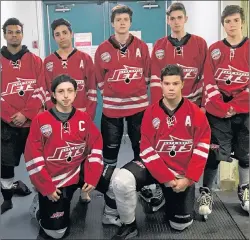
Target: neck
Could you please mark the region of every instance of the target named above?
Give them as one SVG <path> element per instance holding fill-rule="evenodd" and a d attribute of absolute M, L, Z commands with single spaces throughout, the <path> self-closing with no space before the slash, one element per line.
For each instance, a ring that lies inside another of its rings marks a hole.
<path fill-rule="evenodd" d="M 73 108 L 72 105 L 70 106 L 65 107 L 58 104 L 55 105 L 55 106 L 58 112 L 65 113 L 70 113 L 71 112 Z"/>
<path fill-rule="evenodd" d="M 186 33 L 183 29 L 182 31 L 176 32 L 172 32 L 171 35 L 173 38 L 178 38 L 176 39 L 181 40 L 186 34 Z"/>
<path fill-rule="evenodd" d="M 115 33 L 115 38 L 119 43 L 124 44 L 126 43 L 129 38 L 129 31 L 128 33 L 122 34 Z"/>
<path fill-rule="evenodd" d="M 14 55 L 20 51 L 21 51 L 22 47 L 22 45 L 16 46 L 18 47 L 14 47 L 12 46 L 7 44 L 7 49 L 10 53 Z"/>
<path fill-rule="evenodd" d="M 169 109 L 172 111 L 172 110 L 176 109 L 178 105 L 182 99 L 182 98 L 181 94 L 180 96 L 174 99 L 168 99 L 164 97 L 163 100 L 164 105 Z"/>
<path fill-rule="evenodd" d="M 67 48 L 62 48 L 64 49 L 60 48 L 58 49 L 57 52 L 62 58 L 63 60 L 63 58 L 67 58 L 71 53 L 74 49 L 72 45 L 71 46 Z"/>
<path fill-rule="evenodd" d="M 232 36 L 227 36 L 226 39 L 231 45 L 237 45 L 243 40 L 243 36 L 241 33 L 240 35 Z"/>

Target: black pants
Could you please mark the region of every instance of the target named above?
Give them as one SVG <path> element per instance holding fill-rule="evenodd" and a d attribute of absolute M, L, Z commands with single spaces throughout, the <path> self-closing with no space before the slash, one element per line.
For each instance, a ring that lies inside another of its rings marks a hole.
<path fill-rule="evenodd" d="M 123 118 L 109 118 L 103 114 L 101 121 L 101 131 L 103 139 L 103 152 L 104 162 L 108 164 L 116 164 L 117 162 L 118 155 L 123 134 L 124 125 Z M 140 159 L 139 155 L 140 153 L 140 148 L 139 143 L 141 136 L 140 129 L 144 111 L 138 113 L 131 116 L 125 117 L 127 124 L 128 134 L 132 144 L 132 148 L 134 153 L 134 159 Z"/>
<path fill-rule="evenodd" d="M 169 220 L 178 223 L 188 223 L 193 220 L 194 216 L 195 191 L 195 186 L 194 184 L 189 187 L 183 192 L 177 193 L 173 191 L 171 187 L 165 187 L 165 184 L 160 184 L 166 201 L 166 213 Z M 158 183 L 153 177 L 141 161 L 133 161 L 122 167 L 128 170 L 134 175 L 136 182 L 136 187 L 137 191 L 140 191 L 142 187 L 146 186 L 151 184 Z"/>
<path fill-rule="evenodd" d="M 245 168 L 249 166 L 249 114 L 238 114 L 230 118 L 219 118 L 207 113 L 207 117 L 210 125 L 212 134 L 211 137 L 211 146 L 207 162 L 206 168 L 213 169 L 217 169 L 218 165 L 220 161 L 225 161 L 230 162 L 232 161 L 231 157 L 231 153 L 234 152 L 235 158 L 239 161 L 239 165 Z"/>

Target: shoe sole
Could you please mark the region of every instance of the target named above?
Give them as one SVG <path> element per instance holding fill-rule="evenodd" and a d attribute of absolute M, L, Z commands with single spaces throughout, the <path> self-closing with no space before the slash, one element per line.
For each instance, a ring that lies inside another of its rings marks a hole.
<path fill-rule="evenodd" d="M 125 239 L 129 239 L 137 236 L 138 234 L 138 230 L 136 230 L 126 236 Z"/>

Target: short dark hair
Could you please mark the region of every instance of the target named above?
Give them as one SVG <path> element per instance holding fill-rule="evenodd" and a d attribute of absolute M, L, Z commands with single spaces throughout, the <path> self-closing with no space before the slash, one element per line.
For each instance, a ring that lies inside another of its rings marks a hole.
<path fill-rule="evenodd" d="M 168 8 L 166 13 L 168 17 L 169 15 L 170 17 L 170 15 L 173 11 L 177 11 L 179 10 L 183 12 L 186 17 L 186 11 L 185 7 L 182 3 L 178 2 L 171 4 Z"/>
<path fill-rule="evenodd" d="M 126 13 L 130 16 L 130 20 L 132 23 L 132 19 L 133 13 L 132 9 L 125 5 L 119 5 L 115 6 L 113 9 L 112 7 L 111 14 L 111 23 L 113 23 L 115 18 L 115 15 L 118 14 Z"/>
<path fill-rule="evenodd" d="M 21 27 L 22 34 L 23 32 L 23 24 L 16 18 L 10 18 L 8 19 L 7 19 L 3 25 L 2 30 L 3 28 L 3 33 L 6 34 L 7 28 L 7 26 L 12 25 L 17 25 Z"/>
<path fill-rule="evenodd" d="M 60 74 L 62 75 L 59 75 L 55 78 L 52 80 L 51 89 L 52 93 L 55 93 L 57 86 L 62 83 L 67 82 L 71 82 L 74 87 L 75 92 L 77 89 L 77 85 L 76 80 L 72 78 L 68 75 L 64 74 Z M 52 94 L 51 97 L 51 101 L 55 104 L 56 104 L 56 100 L 53 96 Z"/>
<path fill-rule="evenodd" d="M 170 64 L 168 65 L 162 69 L 161 74 L 161 81 L 163 81 L 163 78 L 166 76 L 171 76 L 175 75 L 180 76 L 180 77 L 183 82 L 184 78 L 183 69 L 177 65 L 173 64 Z"/>
<path fill-rule="evenodd" d="M 72 33 L 72 30 L 70 22 L 63 18 L 61 18 L 54 20 L 51 24 L 51 28 L 53 32 L 53 36 L 54 36 L 54 32 L 57 27 L 63 25 L 67 26 L 68 30 Z"/>
<path fill-rule="evenodd" d="M 221 22 L 224 27 L 224 22 L 225 18 L 229 16 L 234 14 L 239 13 L 241 18 L 242 22 L 245 22 L 245 16 L 243 8 L 238 5 L 230 5 L 226 6 L 222 13 L 221 18 Z"/>

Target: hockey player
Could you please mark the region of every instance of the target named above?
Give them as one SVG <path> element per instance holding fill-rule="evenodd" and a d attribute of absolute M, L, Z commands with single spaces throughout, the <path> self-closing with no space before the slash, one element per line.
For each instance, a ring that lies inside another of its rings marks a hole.
<path fill-rule="evenodd" d="M 171 227 L 177 230 L 183 230 L 192 224 L 195 198 L 195 187 L 194 182 L 198 182 L 203 172 L 209 151 L 210 135 L 211 134 L 209 125 L 205 115 L 200 108 L 189 100 L 182 97 L 184 74 L 182 68 L 176 65 L 168 65 L 161 71 L 161 82 L 163 94 L 163 98 L 158 101 L 147 108 L 143 118 L 141 131 L 140 154 L 142 161 L 133 161 L 124 166 L 115 177 L 113 181 L 113 188 L 116 200 L 117 208 L 123 225 L 112 239 L 127 239 L 136 236 L 138 233 L 135 217 L 135 212 L 137 201 L 136 191 L 140 191 L 143 186 L 154 183 L 160 183 L 166 200 L 166 213 Z"/>
<path fill-rule="evenodd" d="M 111 21 L 115 34 L 101 44 L 97 49 L 95 56 L 95 64 L 97 81 L 103 97 L 103 112 L 101 122 L 101 130 L 104 143 L 103 154 L 105 164 L 116 166 L 124 127 L 124 118 L 127 123 L 128 134 L 131 141 L 134 154 L 134 160 L 140 160 L 139 153 L 140 127 L 144 111 L 149 104 L 147 93 L 147 86 L 150 75 L 150 57 L 147 45 L 141 40 L 129 33 L 132 22 L 133 11 L 128 7 L 123 5 L 117 5 L 112 9 L 111 16 Z M 114 223 L 119 220 L 117 218 L 117 210 L 104 208 L 104 219 L 108 219 Z"/>
<path fill-rule="evenodd" d="M 204 174 L 203 185 L 200 189 L 200 202 L 199 213 L 205 217 L 212 212 L 212 203 L 213 201 L 211 192 L 214 179 L 217 173 L 218 166 L 221 161 L 232 162 L 231 153 L 233 153 L 235 159 L 237 159 L 239 164 L 239 177 L 238 196 L 242 207 L 245 211 L 249 212 L 249 41 L 247 37 L 243 37 L 242 30 L 242 26 L 245 21 L 244 11 L 240 6 L 234 5 L 228 5 L 222 13 L 221 22 L 227 35 L 226 38 L 211 45 L 208 51 L 204 72 L 205 94 L 204 102 L 207 113 L 207 117 L 210 124 L 212 133 L 211 142 L 211 148 Z"/>
<path fill-rule="evenodd" d="M 53 21 L 51 27 L 54 39 L 59 47 L 57 51 L 45 58 L 45 73 L 47 86 L 48 90 L 51 94 L 50 90 L 52 79 L 61 74 L 67 74 L 76 79 L 78 87 L 77 90 L 77 96 L 75 101 L 74 106 L 79 109 L 88 112 L 94 121 L 97 101 L 97 86 L 96 82 L 93 62 L 91 58 L 88 54 L 73 48 L 72 39 L 73 35 L 71 25 L 67 20 L 61 18 Z M 82 202 L 90 202 L 90 197 L 82 192 L 81 197 Z M 50 101 L 50 97 L 48 97 L 47 108 L 50 109 L 54 104 Z"/>
<path fill-rule="evenodd" d="M 171 34 L 156 41 L 152 52 L 151 63 L 151 80 L 150 84 L 151 98 L 152 103 L 158 102 L 158 100 L 162 98 L 162 93 L 160 79 L 161 69 L 165 67 L 168 64 L 176 64 L 184 69 L 184 81 L 183 96 L 194 102 L 197 106 L 201 107 L 202 90 L 203 80 L 203 68 L 206 56 L 207 48 L 206 41 L 202 38 L 193 34 L 187 33 L 185 30 L 185 23 L 187 22 L 188 18 L 184 4 L 178 2 L 171 4 L 167 10 L 167 22 L 171 29 Z M 151 202 L 158 195 L 153 194 L 153 199 L 150 189 L 143 188 L 140 196 L 145 200 Z M 159 195 L 159 191 L 155 192 Z M 152 210 L 154 211 L 154 206 Z"/>
<path fill-rule="evenodd" d="M 31 192 L 24 183 L 20 181 L 14 182 L 14 168 L 19 165 L 21 156 L 24 151 L 26 139 L 28 135 L 31 121 L 42 108 L 42 100 L 44 101 L 45 95 L 43 87 L 45 83 L 43 64 L 41 59 L 37 56 L 30 52 L 26 46 L 22 45 L 23 33 L 23 25 L 17 18 L 10 18 L 3 24 L 3 34 L 8 46 L 1 47 L 0 65 L 1 63 L 1 151 L 1 190 L 4 201 L 1 206 L 1 214 L 2 214 L 13 207 L 12 200 L 13 194 L 26 195 L 30 194 Z"/>
<path fill-rule="evenodd" d="M 89 193 L 95 188 L 104 193 L 108 190 L 110 178 L 113 173 L 113 169 L 107 168 L 103 171 L 102 148 L 102 139 L 101 134 L 87 113 L 77 109 L 72 106 L 77 93 L 77 82 L 67 75 L 60 75 L 52 81 L 51 89 L 52 95 L 52 100 L 55 105 L 52 109 L 39 114 L 33 119 L 25 150 L 25 158 L 27 170 L 31 180 L 38 191 L 39 206 L 36 210 L 36 217 L 39 221 L 41 228 L 41 233 L 56 239 L 63 237 L 70 226 L 70 204 L 74 191 L 80 187 L 84 192 Z"/>

